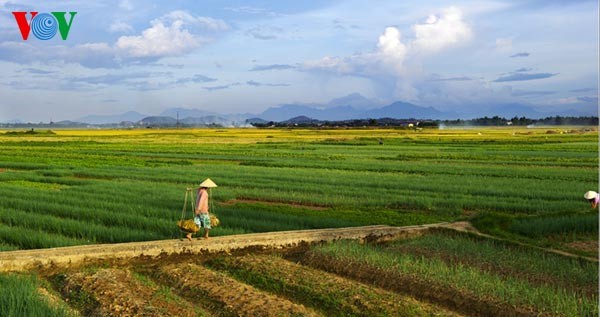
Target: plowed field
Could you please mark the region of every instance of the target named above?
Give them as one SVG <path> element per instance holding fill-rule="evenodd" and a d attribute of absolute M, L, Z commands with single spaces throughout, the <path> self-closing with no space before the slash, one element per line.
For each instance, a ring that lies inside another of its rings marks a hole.
<path fill-rule="evenodd" d="M 100 316 L 574 316 L 597 316 L 597 293 L 591 290 L 597 285 L 597 263 L 588 260 L 521 246 L 458 231 L 463 224 L 442 225 L 404 228 L 380 227 L 363 227 L 369 234 L 346 236 L 349 229 L 300 231 L 195 240 L 182 252 L 128 256 L 116 252 L 114 258 L 102 253 L 94 258 L 87 258 L 77 263 L 41 263 L 29 270 L 39 278 L 37 293 L 52 307 L 63 307 L 63 315 Z M 522 255 L 531 259 L 531 263 L 516 263 Z M 454 281 L 455 276 L 465 277 L 461 284 Z M 238 242 L 226 247 L 225 239 Z M 473 262 L 464 256 L 478 259 Z M 445 278 L 443 271 L 451 272 Z"/>

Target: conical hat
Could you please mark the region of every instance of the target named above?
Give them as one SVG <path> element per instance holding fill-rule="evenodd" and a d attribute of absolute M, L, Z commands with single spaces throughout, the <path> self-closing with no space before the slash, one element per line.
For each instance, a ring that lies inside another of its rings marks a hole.
<path fill-rule="evenodd" d="M 593 191 L 589 191 L 585 193 L 584 198 L 587 199 L 592 199 L 597 198 L 595 197 L 599 194 L 597 192 Z"/>
<path fill-rule="evenodd" d="M 200 187 L 210 188 L 217 187 L 217 185 L 209 178 L 208 178 L 202 182 L 199 186 Z"/>

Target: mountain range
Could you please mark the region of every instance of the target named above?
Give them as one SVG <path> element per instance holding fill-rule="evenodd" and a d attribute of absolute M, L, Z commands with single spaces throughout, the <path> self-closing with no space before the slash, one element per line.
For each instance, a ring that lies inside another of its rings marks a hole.
<path fill-rule="evenodd" d="M 560 112 L 541 112 L 530 106 L 516 103 L 500 104 L 468 114 L 441 111 L 431 106 L 425 107 L 406 102 L 398 101 L 386 105 L 377 100 L 367 98 L 356 93 L 343 97 L 334 99 L 326 104 L 304 104 L 300 103 L 286 104 L 270 107 L 261 113 L 255 114 L 248 113 L 230 114 L 221 114 L 200 109 L 194 109 L 178 107 L 169 108 L 155 116 L 142 114 L 134 111 L 129 111 L 120 115 L 89 115 L 72 121 L 93 124 L 102 124 L 126 122 L 133 125 L 178 124 L 199 126 L 214 124 L 225 126 L 247 126 L 249 121 L 282 122 L 291 118 L 302 117 L 310 119 L 334 121 L 355 119 L 384 118 L 409 119 L 432 119 L 436 120 L 457 119 L 468 119 L 487 116 L 498 116 L 506 118 L 523 117 L 534 119 L 552 116 L 597 116 L 597 113 L 576 110 L 572 109 Z"/>

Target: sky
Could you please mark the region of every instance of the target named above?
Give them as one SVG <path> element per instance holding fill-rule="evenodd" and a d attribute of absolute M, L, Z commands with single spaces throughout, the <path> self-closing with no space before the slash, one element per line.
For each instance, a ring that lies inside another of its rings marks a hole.
<path fill-rule="evenodd" d="M 326 104 L 333 99 L 357 93 L 382 105 L 402 101 L 459 113 L 467 113 L 507 104 L 524 104 L 544 113 L 571 109 L 598 113 L 598 1 L 519 0 L 473 1 L 215 1 L 152 1 L 130 0 L 94 1 L 16 1 L 0 0 L 0 122 L 18 119 L 29 122 L 70 120 L 89 115 L 111 115 L 134 111 L 153 116 L 173 106 L 222 113 L 259 113 L 272 106 L 291 103 Z M 24 41 L 13 12 L 75 12 L 66 41 L 58 33 L 49 40 L 39 40 L 32 31 Z"/>

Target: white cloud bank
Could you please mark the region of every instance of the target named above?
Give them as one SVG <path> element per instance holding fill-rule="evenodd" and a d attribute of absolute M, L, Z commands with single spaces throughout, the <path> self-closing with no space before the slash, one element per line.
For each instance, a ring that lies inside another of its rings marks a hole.
<path fill-rule="evenodd" d="M 306 62 L 304 66 L 308 69 L 316 69 L 333 71 L 340 74 L 355 75 L 369 75 L 365 68 L 377 67 L 379 72 L 392 72 L 392 75 L 401 75 L 405 67 L 405 62 L 408 57 L 437 53 L 449 47 L 459 45 L 468 41 L 472 38 L 472 32 L 470 27 L 463 19 L 462 12 L 457 8 L 451 7 L 443 10 L 440 15 L 430 15 L 424 24 L 413 24 L 414 39 L 403 43 L 401 31 L 396 27 L 391 26 L 386 28 L 383 34 L 379 36 L 376 52 L 359 54 L 344 58 L 325 56 L 321 60 Z"/>
<path fill-rule="evenodd" d="M 422 23 L 414 24 L 411 29 L 415 35 L 409 39 L 404 41 L 401 31 L 397 27 L 391 26 L 387 27 L 378 39 L 377 48 L 374 52 L 357 54 L 347 57 L 334 57 L 326 56 L 319 60 L 305 62 L 302 67 L 307 70 L 331 72 L 342 75 L 362 76 L 374 78 L 384 75 L 390 76 L 396 80 L 396 90 L 395 94 L 408 100 L 416 99 L 417 90 L 412 86 L 412 80 L 409 75 L 415 75 L 415 64 L 407 68 L 408 60 L 416 61 L 420 58 L 437 54 L 448 48 L 466 43 L 474 36 L 470 27 L 465 21 L 461 10 L 455 7 L 450 7 L 442 10 L 439 15 L 432 14 Z"/>
<path fill-rule="evenodd" d="M 192 34 L 189 30 L 197 28 L 215 32 L 222 31 L 226 31 L 230 28 L 224 21 L 202 16 L 194 16 L 185 11 L 177 10 L 168 13 L 160 18 L 151 21 L 151 27 L 143 31 L 141 35 L 133 36 L 121 36 L 114 45 L 119 54 L 129 57 L 155 57 L 178 56 L 189 52 L 195 49 L 201 45 L 202 41 L 199 37 Z"/>
<path fill-rule="evenodd" d="M 199 34 L 222 32 L 230 28 L 224 21 L 202 16 L 194 16 L 185 11 L 172 11 L 150 22 L 151 26 L 143 31 L 138 35 L 121 35 L 113 45 L 104 42 L 79 44 L 72 47 L 60 45 L 42 47 L 28 43 L 16 42 L 0 42 L 0 58 L 20 63 L 49 62 L 63 61 L 69 63 L 78 63 L 86 67 L 93 68 L 103 67 L 108 68 L 116 68 L 129 61 L 150 61 L 166 57 L 179 56 L 189 53 L 198 48 L 209 40 Z M 133 28 L 127 24 L 117 21 L 110 26 L 110 30 L 116 32 L 133 32 Z"/>
<path fill-rule="evenodd" d="M 166 26 L 160 21 L 155 21 L 151 27 L 143 31 L 141 35 L 133 36 L 121 36 L 117 41 L 114 46 L 118 53 L 130 57 L 161 57 L 182 55 L 200 46 L 200 41 L 190 33 L 187 29 L 183 29 L 184 23 L 182 20 L 174 20 L 171 24 Z"/>
<path fill-rule="evenodd" d="M 425 24 L 415 24 L 412 28 L 415 34 L 416 38 L 412 43 L 412 49 L 423 52 L 438 52 L 450 46 L 458 44 L 470 40 L 472 36 L 472 32 L 470 28 L 463 20 L 463 13 L 457 8 L 451 7 L 442 11 L 442 13 L 439 17 L 435 15 L 430 15 Z"/>

